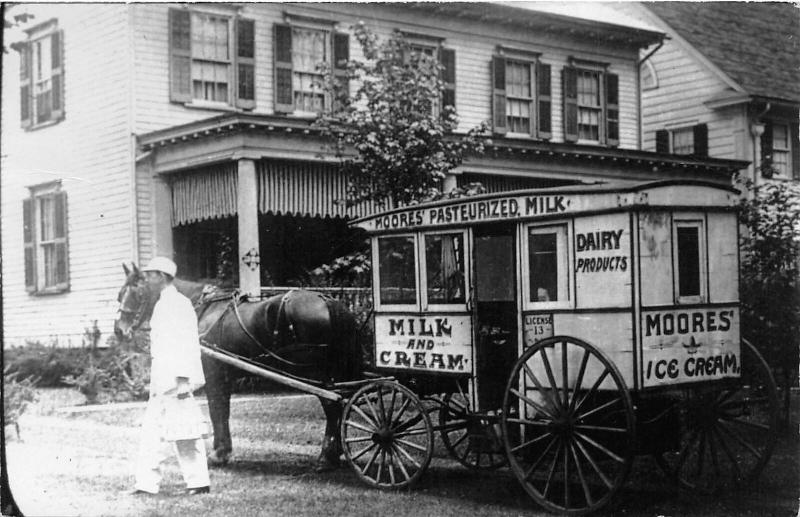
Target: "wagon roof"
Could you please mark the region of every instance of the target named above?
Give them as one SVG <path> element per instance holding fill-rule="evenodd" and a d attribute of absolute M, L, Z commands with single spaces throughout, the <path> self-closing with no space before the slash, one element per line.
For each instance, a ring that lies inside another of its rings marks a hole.
<path fill-rule="evenodd" d="M 727 209 L 731 209 L 737 204 L 739 191 L 732 187 L 700 180 L 660 180 L 637 183 L 602 183 L 516 190 L 426 202 L 385 211 L 351 221 L 350 225 L 375 233 L 417 230 L 421 228 L 463 226 L 489 222 L 555 218 L 630 210 L 636 208 Z"/>

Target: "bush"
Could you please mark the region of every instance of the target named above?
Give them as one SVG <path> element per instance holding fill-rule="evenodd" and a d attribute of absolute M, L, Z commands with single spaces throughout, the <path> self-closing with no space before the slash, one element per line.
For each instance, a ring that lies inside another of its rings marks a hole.
<path fill-rule="evenodd" d="M 24 413 L 30 403 L 34 403 L 37 399 L 34 386 L 36 380 L 33 376 L 20 380 L 18 372 L 11 372 L 7 366 L 4 370 L 4 382 L 3 405 L 4 409 L 5 425 L 14 425 L 18 440 L 20 434 L 18 421 L 20 416 Z"/>
<path fill-rule="evenodd" d="M 85 367 L 89 350 L 84 348 L 60 348 L 53 345 L 44 345 L 40 343 L 28 343 L 25 347 L 9 348 L 4 350 L 4 363 L 9 374 L 14 374 L 18 382 L 34 378 L 36 387 L 61 387 L 66 386 L 62 379 L 68 376 L 80 374 Z"/>

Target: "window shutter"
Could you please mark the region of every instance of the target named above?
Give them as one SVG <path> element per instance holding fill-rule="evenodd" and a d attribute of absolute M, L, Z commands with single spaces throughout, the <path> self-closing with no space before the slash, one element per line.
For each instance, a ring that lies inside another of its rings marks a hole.
<path fill-rule="evenodd" d="M 241 18 L 236 20 L 237 36 L 237 87 L 236 106 L 242 109 L 251 110 L 255 108 L 255 44 L 254 39 L 255 21 Z"/>
<path fill-rule="evenodd" d="M 64 81 L 63 38 L 63 31 L 58 30 L 51 35 L 51 68 L 52 72 L 51 82 L 52 110 L 51 119 L 56 121 L 62 119 L 64 115 Z"/>
<path fill-rule="evenodd" d="M 333 35 L 333 73 L 337 86 L 337 98 L 349 97 L 349 81 L 347 71 L 347 64 L 349 60 L 349 34 L 335 32 Z M 340 99 L 333 99 L 333 112 L 340 111 L 343 107 Z"/>
<path fill-rule="evenodd" d="M 707 124 L 698 124 L 693 127 L 693 145 L 694 155 L 702 157 L 706 157 L 709 155 L 708 142 L 708 129 Z"/>
<path fill-rule="evenodd" d="M 494 56 L 492 62 L 492 82 L 493 86 L 492 103 L 493 118 L 492 116 L 493 132 L 497 134 L 507 134 L 506 104 L 506 73 L 505 58 L 501 56 Z"/>
<path fill-rule="evenodd" d="M 276 24 L 274 28 L 274 112 L 285 113 L 289 113 L 293 111 L 292 61 L 292 30 L 290 25 Z"/>
<path fill-rule="evenodd" d="M 606 82 L 606 139 L 607 145 L 615 147 L 619 145 L 619 79 L 618 74 L 605 74 Z"/>
<path fill-rule="evenodd" d="M 69 278 L 67 238 L 67 199 L 66 192 L 56 192 L 54 195 L 55 214 L 54 229 L 54 242 L 56 258 L 56 267 L 55 271 L 56 287 L 61 290 L 66 290 L 69 286 Z"/>
<path fill-rule="evenodd" d="M 455 111 L 456 103 L 456 57 L 454 49 L 441 48 L 440 51 L 440 56 L 442 68 L 442 80 L 443 84 L 442 101 L 442 106 L 451 106 Z"/>
<path fill-rule="evenodd" d="M 550 139 L 552 136 L 552 104 L 551 81 L 551 65 L 537 62 L 536 66 L 537 86 L 538 118 L 538 137 L 542 139 Z"/>
<path fill-rule="evenodd" d="M 26 43 L 20 45 L 19 51 L 20 55 L 20 83 L 21 127 L 28 129 L 32 124 L 33 119 L 32 112 L 33 101 L 32 96 L 32 50 L 30 44 Z"/>
<path fill-rule="evenodd" d="M 564 108 L 564 139 L 568 142 L 577 142 L 578 138 L 578 116 L 577 93 L 577 70 L 573 67 L 565 67 L 562 71 L 563 100 Z"/>
<path fill-rule="evenodd" d="M 34 224 L 35 218 L 34 207 L 35 205 L 34 198 L 28 198 L 23 200 L 23 232 L 24 254 L 25 288 L 27 292 L 36 292 L 36 275 L 35 252 L 35 229 Z"/>
<path fill-rule="evenodd" d="M 794 180 L 800 180 L 800 126 L 796 122 L 790 125 L 790 133 L 791 167 L 792 169 L 791 174 Z"/>
<path fill-rule="evenodd" d="M 188 102 L 192 101 L 191 82 L 191 23 L 190 12 L 186 10 L 170 9 L 169 16 L 170 30 L 169 34 L 170 56 L 170 100 L 176 102 Z"/>
<path fill-rule="evenodd" d="M 665 129 L 661 129 L 656 131 L 655 135 L 656 143 L 656 152 L 661 153 L 669 153 L 670 149 L 670 141 L 669 143 L 670 136 L 669 131 Z"/>
<path fill-rule="evenodd" d="M 764 169 L 764 165 L 769 165 L 771 168 L 772 162 L 773 143 L 772 132 L 772 123 L 768 122 L 765 125 L 764 131 L 761 137 L 761 173 L 763 177 L 768 178 L 772 176 L 770 169 L 767 173 Z"/>

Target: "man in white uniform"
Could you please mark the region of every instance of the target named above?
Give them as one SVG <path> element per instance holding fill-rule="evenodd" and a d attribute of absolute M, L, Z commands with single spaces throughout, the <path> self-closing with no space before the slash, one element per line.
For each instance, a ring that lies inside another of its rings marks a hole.
<path fill-rule="evenodd" d="M 172 442 L 186 485 L 186 493 L 193 494 L 209 493 L 210 485 L 203 434 L 207 432 L 205 420 L 192 392 L 206 383 L 202 368 L 196 315 L 189 299 L 178 292 L 172 283 L 178 268 L 173 261 L 164 257 L 156 257 L 142 270 L 150 289 L 160 294 L 151 318 L 151 336 L 150 345 L 152 361 L 149 399 L 142 424 L 140 447 L 137 459 L 135 493 L 158 494 L 161 477 L 161 463 L 169 457 L 168 442 Z"/>

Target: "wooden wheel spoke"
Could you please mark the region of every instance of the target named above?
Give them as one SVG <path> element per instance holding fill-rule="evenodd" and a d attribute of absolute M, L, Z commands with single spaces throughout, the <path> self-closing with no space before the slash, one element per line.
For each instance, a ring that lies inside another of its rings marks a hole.
<path fill-rule="evenodd" d="M 699 439 L 700 440 L 698 449 L 697 470 L 697 475 L 698 477 L 702 475 L 703 466 L 705 454 L 705 446 L 707 438 L 707 432 L 704 430 L 702 430 Z"/>
<path fill-rule="evenodd" d="M 736 473 L 737 478 L 742 478 L 742 474 L 739 468 L 738 462 L 734 454 L 730 449 L 721 433 L 719 431 L 719 427 L 712 430 L 717 436 L 719 440 L 720 445 L 728 458 L 730 462 Z"/>
<path fill-rule="evenodd" d="M 455 449 L 465 440 L 468 438 L 468 433 L 465 432 L 462 436 L 459 437 L 456 441 L 452 443 L 452 448 Z M 469 447 L 469 442 L 468 445 Z"/>
<path fill-rule="evenodd" d="M 512 448 L 511 449 L 512 452 L 516 452 L 536 443 L 550 436 L 554 436 L 549 432 L 541 435 L 531 440 L 529 440 L 519 445 Z"/>
<path fill-rule="evenodd" d="M 714 431 L 712 428 L 708 437 L 709 448 L 715 475 L 719 478 L 720 476 L 720 472 L 718 456 L 716 448 L 716 440 L 714 435 Z"/>
<path fill-rule="evenodd" d="M 466 428 L 467 420 L 462 418 L 461 420 L 457 420 L 451 421 L 446 424 L 439 426 L 439 431 L 452 431 L 461 430 Z"/>
<path fill-rule="evenodd" d="M 351 420 L 347 420 L 346 423 L 351 426 L 355 428 L 363 431 L 369 433 L 373 433 L 375 432 L 375 428 L 370 428 L 364 425 L 357 422 Z"/>
<path fill-rule="evenodd" d="M 570 506 L 570 499 L 569 488 L 570 484 L 569 479 L 569 456 L 568 443 L 565 443 L 563 448 L 564 456 L 563 454 L 564 462 L 564 505 L 567 510 Z"/>
<path fill-rule="evenodd" d="M 379 421 L 382 423 L 387 422 L 391 422 L 391 419 L 387 419 L 387 412 L 384 404 L 382 386 L 378 383 L 377 390 L 377 395 L 378 407 L 381 420 Z"/>
<path fill-rule="evenodd" d="M 769 425 L 743 420 L 739 418 L 723 417 L 724 421 L 737 424 L 743 426 L 749 427 L 763 431 L 771 431 L 771 427 Z"/>
<path fill-rule="evenodd" d="M 576 439 L 575 444 L 587 460 L 595 472 L 600 478 L 609 490 L 613 486 L 611 482 L 607 477 L 601 470 L 596 462 L 589 452 L 580 442 Z"/>
<path fill-rule="evenodd" d="M 545 458 L 547 454 L 553 446 L 558 440 L 557 436 L 553 436 L 551 440 L 545 449 L 542 453 L 528 470 L 526 471 L 523 479 L 527 480 L 533 473 Z"/>
<path fill-rule="evenodd" d="M 559 458 L 563 445 L 559 439 L 559 443 L 555 454 L 553 460 L 553 462 L 548 475 L 543 492 L 543 495 L 546 500 L 547 494 L 549 490 L 552 479 L 556 469 Z"/>
<path fill-rule="evenodd" d="M 379 484 L 380 482 L 385 464 L 386 457 L 386 453 L 385 448 L 381 447 L 380 460 L 379 462 L 376 480 Z"/>
<path fill-rule="evenodd" d="M 396 442 L 423 452 L 427 452 L 427 448 L 416 443 L 401 439 L 397 438 L 395 440 Z"/>
<path fill-rule="evenodd" d="M 523 368 L 526 374 L 533 382 L 539 391 L 547 396 L 554 408 L 556 408 L 560 405 L 556 399 L 556 397 L 552 394 L 552 390 L 545 389 L 541 383 L 530 368 L 527 363 L 523 363 Z M 553 414 L 548 411 L 544 411 L 547 413 L 551 415 Z"/>
<path fill-rule="evenodd" d="M 569 446 L 576 468 L 577 473 L 583 490 L 586 501 L 589 506 L 593 505 L 593 501 L 591 496 L 591 492 L 585 478 L 577 453 L 573 444 L 570 444 Z"/>
<path fill-rule="evenodd" d="M 395 458 L 394 447 L 390 447 L 386 449 L 388 460 L 388 464 L 387 468 L 391 485 L 395 485 L 396 484 L 394 468 Z"/>
<path fill-rule="evenodd" d="M 405 399 L 399 410 L 397 414 L 390 423 L 390 428 L 394 428 L 397 422 L 399 422 L 405 412 L 412 402 L 410 398 L 405 397 Z"/>
<path fill-rule="evenodd" d="M 555 417 L 550 410 L 541 405 L 525 395 L 521 394 L 518 390 L 512 388 L 510 391 L 515 395 L 538 411 L 545 414 L 551 419 L 555 419 Z"/>
<path fill-rule="evenodd" d="M 397 444 L 392 444 L 392 446 L 398 451 L 412 464 L 418 469 L 422 468 L 421 464 L 412 456 L 404 449 Z M 417 445 L 406 442 L 398 441 L 397 442 L 404 445 L 409 446 L 415 447 Z M 424 447 L 422 450 L 425 451 Z"/>
<path fill-rule="evenodd" d="M 395 433 L 395 437 L 403 437 L 419 435 L 426 434 L 428 429 L 424 426 L 420 428 L 409 428 Z"/>
<path fill-rule="evenodd" d="M 576 424 L 575 427 L 576 429 L 587 430 L 602 431 L 606 432 L 627 433 L 629 429 L 625 428 L 620 428 L 604 426 L 600 426 L 580 424 Z"/>
<path fill-rule="evenodd" d="M 374 463 L 377 457 L 381 451 L 381 447 L 376 447 L 374 452 L 368 461 L 361 470 L 362 474 L 366 475 L 367 472 L 371 467 Z"/>
<path fill-rule="evenodd" d="M 376 428 L 380 426 L 384 423 L 382 418 L 378 416 L 374 407 L 368 396 L 365 396 L 364 399 L 370 411 L 373 416 L 373 420 L 376 424 Z"/>
<path fill-rule="evenodd" d="M 593 447 L 619 463 L 625 464 L 625 460 L 621 457 L 610 450 L 589 437 L 580 432 L 576 432 L 575 435 L 586 442 Z"/>
<path fill-rule="evenodd" d="M 352 407 L 354 411 L 360 415 L 364 419 L 367 424 L 372 425 L 372 430 L 364 429 L 370 432 L 372 432 L 379 427 L 378 422 L 374 420 L 365 413 L 359 406 L 354 404 Z M 347 422 L 354 425 L 357 423 L 348 419 Z"/>
<path fill-rule="evenodd" d="M 584 353 L 581 362 L 572 395 L 570 399 L 569 410 L 570 412 L 574 411 L 577 398 L 578 391 L 581 387 L 589 357 L 589 350 L 584 349 Z"/>
<path fill-rule="evenodd" d="M 351 456 L 351 460 L 354 461 L 358 460 L 363 455 L 370 450 L 371 450 L 376 447 L 377 447 L 377 444 L 373 443 L 363 449 L 356 454 Z"/>
<path fill-rule="evenodd" d="M 577 412 L 583 404 L 597 389 L 609 374 L 610 372 L 607 368 L 598 378 L 588 392 L 585 393 L 579 402 L 575 405 L 574 411 Z"/>
<path fill-rule="evenodd" d="M 570 399 L 568 385 L 569 387 L 568 378 L 568 371 L 567 348 L 567 342 L 565 339 L 562 343 L 562 381 L 564 392 L 563 408 L 569 407 L 569 403 Z"/>
<path fill-rule="evenodd" d="M 621 398 L 615 398 L 610 401 L 603 404 L 587 412 L 577 416 L 577 420 L 583 420 L 588 418 L 593 415 L 610 407 L 619 402 L 623 402 Z"/>
<path fill-rule="evenodd" d="M 345 439 L 345 443 L 358 443 L 372 440 L 372 436 L 370 435 L 371 436 L 355 437 L 350 437 Z"/>
<path fill-rule="evenodd" d="M 719 421 L 720 425 L 718 429 L 725 432 L 729 436 L 736 442 L 743 447 L 753 454 L 758 460 L 762 460 L 762 455 L 753 445 L 746 441 L 737 433 L 731 429 L 723 421 Z"/>
<path fill-rule="evenodd" d="M 396 456 L 404 455 L 406 459 L 414 463 L 419 469 L 419 464 L 414 461 L 412 457 L 402 449 L 393 443 L 391 447 L 395 450 Z M 411 478 L 407 470 L 403 461 L 398 461 L 398 466 L 401 472 L 405 478 L 407 480 Z"/>
<path fill-rule="evenodd" d="M 517 423 L 524 425 L 528 425 L 540 427 L 549 427 L 551 424 L 551 422 L 545 421 L 533 420 L 521 418 L 508 418 L 507 420 L 508 422 Z"/>
<path fill-rule="evenodd" d="M 551 386 L 553 391 L 553 398 L 556 403 L 556 407 L 563 407 L 563 404 L 561 400 L 556 394 L 558 390 L 557 386 L 549 360 L 547 356 L 546 350 L 543 348 L 539 350 L 542 357 L 542 362 L 545 368 L 546 373 Z"/>

